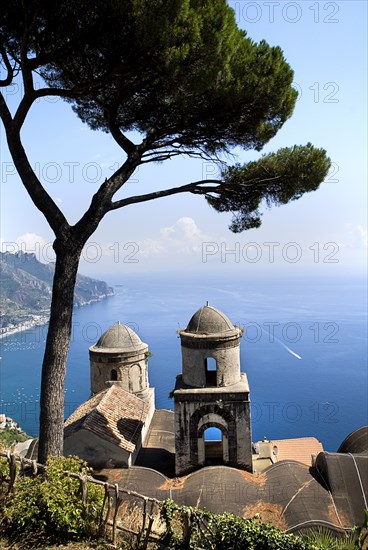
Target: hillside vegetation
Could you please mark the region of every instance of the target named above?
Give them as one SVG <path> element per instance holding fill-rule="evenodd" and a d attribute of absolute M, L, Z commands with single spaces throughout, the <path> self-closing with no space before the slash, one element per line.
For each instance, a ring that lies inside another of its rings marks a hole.
<path fill-rule="evenodd" d="M 44 264 L 37 260 L 35 254 L 20 252 L 13 254 L 0 252 L 0 310 L 0 329 L 12 328 L 30 322 L 46 322 L 49 315 L 52 293 L 52 285 L 54 273 L 54 263 Z M 113 295 L 113 289 L 107 286 L 105 282 L 84 276 L 78 274 L 75 292 L 74 306 L 79 307 L 107 297 Z"/>

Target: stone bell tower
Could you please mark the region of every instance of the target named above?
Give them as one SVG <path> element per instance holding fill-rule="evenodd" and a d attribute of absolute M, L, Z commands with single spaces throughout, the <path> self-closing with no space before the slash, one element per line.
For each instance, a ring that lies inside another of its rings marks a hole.
<path fill-rule="evenodd" d="M 93 395 L 101 391 L 106 389 L 113 384 L 120 385 L 123 389 L 141 399 L 150 402 L 154 408 L 154 389 L 149 387 L 148 376 L 148 347 L 130 327 L 117 323 L 102 334 L 97 343 L 89 348 L 90 356 L 91 394 Z"/>
<path fill-rule="evenodd" d="M 243 331 L 232 324 L 228 318 L 219 310 L 207 305 L 198 310 L 192 317 L 186 329 L 178 331 L 181 339 L 182 353 L 182 374 L 178 375 L 174 392 L 175 414 L 175 446 L 176 454 L 175 463 L 176 475 L 182 475 L 206 465 L 221 464 L 252 471 L 252 457 L 249 388 L 246 374 L 240 372 L 240 339 Z M 218 428 L 221 433 L 221 441 L 216 443 L 206 442 L 205 431 L 212 426 Z"/>

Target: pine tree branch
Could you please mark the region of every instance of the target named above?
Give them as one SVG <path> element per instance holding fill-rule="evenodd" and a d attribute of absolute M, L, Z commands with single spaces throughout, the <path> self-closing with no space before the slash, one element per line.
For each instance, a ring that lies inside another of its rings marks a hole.
<path fill-rule="evenodd" d="M 216 192 L 223 182 L 220 180 L 201 180 L 199 181 L 190 183 L 183 186 L 171 188 L 142 195 L 133 196 L 128 198 L 117 201 L 111 203 L 109 210 L 115 210 L 129 205 L 148 201 L 181 193 L 189 192 L 195 194 L 205 195 L 211 192 Z M 216 184 L 211 187 L 206 185 L 210 184 Z"/>
<path fill-rule="evenodd" d="M 136 149 L 127 159 L 124 163 L 110 178 L 105 180 L 92 198 L 89 208 L 80 219 L 72 228 L 74 234 L 81 242 L 86 241 L 97 228 L 100 222 L 107 212 L 112 211 L 112 199 L 116 192 L 119 191 L 132 175 L 140 163 L 141 156 L 139 151 Z"/>
<path fill-rule="evenodd" d="M 0 45 L 0 53 L 7 71 L 7 75 L 5 79 L 1 80 L 0 81 L 0 85 L 1 87 L 5 87 L 10 85 L 13 79 L 14 73 L 13 68 L 11 65 L 5 49 L 3 45 L 1 43 Z"/>
<path fill-rule="evenodd" d="M 110 132 L 113 138 L 120 147 L 125 151 L 128 156 L 136 150 L 137 146 L 122 133 L 110 115 L 108 118 L 108 123 Z"/>
<path fill-rule="evenodd" d="M 6 103 L 3 95 L 1 91 L 0 94 L 0 117 L 2 120 L 5 128 L 10 126 L 11 125 L 13 120 L 9 109 Z"/>
<path fill-rule="evenodd" d="M 15 126 L 9 110 L 2 94 L 0 92 L 0 116 L 3 122 L 6 133 L 9 150 L 18 173 L 26 189 L 35 205 L 43 214 L 57 237 L 66 235 L 70 227 L 64 215 L 50 196 L 43 187 L 32 168 L 22 145 L 19 132 Z"/>
<path fill-rule="evenodd" d="M 279 175 L 267 178 L 255 178 L 237 185 L 228 184 L 223 180 L 213 179 L 201 180 L 187 184 L 183 186 L 166 189 L 142 195 L 133 196 L 117 201 L 111 203 L 108 209 L 109 211 L 118 209 L 129 205 L 148 201 L 187 192 L 194 194 L 207 196 L 210 193 L 214 193 L 218 194 L 225 191 L 229 192 L 238 190 L 242 188 L 261 185 L 267 185 L 271 182 L 282 178 L 284 174 L 279 174 Z"/>

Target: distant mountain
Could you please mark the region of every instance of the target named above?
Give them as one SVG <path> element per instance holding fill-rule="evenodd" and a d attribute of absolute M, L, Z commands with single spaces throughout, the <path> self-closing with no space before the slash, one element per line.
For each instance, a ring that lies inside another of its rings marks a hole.
<path fill-rule="evenodd" d="M 14 329 L 19 325 L 31 325 L 47 322 L 50 310 L 54 269 L 54 264 L 44 264 L 38 261 L 35 254 L 20 252 L 13 254 L 0 252 L 0 327 L 2 334 L 10 329 Z M 105 282 L 93 279 L 82 275 L 78 275 L 75 291 L 75 307 L 86 305 L 113 295 L 113 289 L 107 286 Z"/>

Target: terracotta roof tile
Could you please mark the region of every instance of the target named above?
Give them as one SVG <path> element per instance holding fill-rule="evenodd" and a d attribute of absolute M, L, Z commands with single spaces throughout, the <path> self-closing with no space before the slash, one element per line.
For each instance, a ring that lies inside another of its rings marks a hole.
<path fill-rule="evenodd" d="M 134 395 L 126 391 L 118 385 L 113 385 L 108 389 L 98 393 L 80 406 L 74 412 L 66 421 L 64 427 L 64 437 L 68 437 L 75 433 L 81 429 L 89 430 L 105 440 L 124 449 L 129 452 L 133 452 L 137 443 L 143 425 L 147 417 L 149 410 L 148 404 Z"/>
<path fill-rule="evenodd" d="M 276 461 L 279 462 L 282 460 L 295 460 L 309 466 L 312 466 L 312 454 L 318 455 L 317 454 L 323 451 L 322 443 L 313 437 L 307 437 L 303 438 L 290 439 L 278 440 L 269 441 L 271 442 L 273 449 L 276 445 L 277 449 Z"/>

